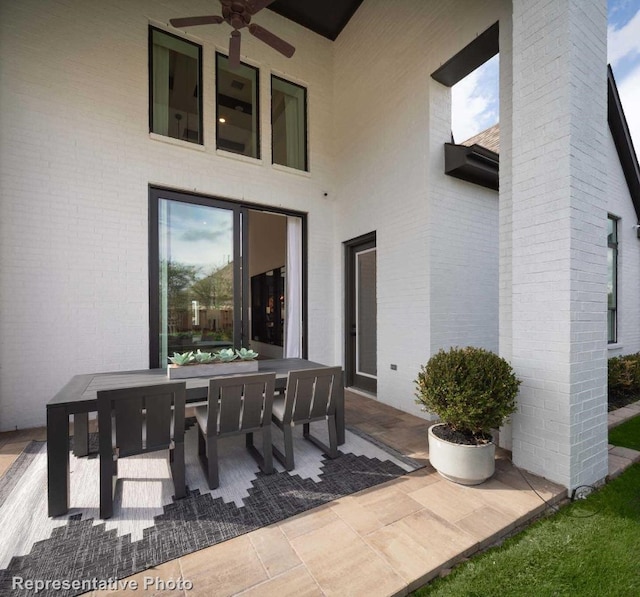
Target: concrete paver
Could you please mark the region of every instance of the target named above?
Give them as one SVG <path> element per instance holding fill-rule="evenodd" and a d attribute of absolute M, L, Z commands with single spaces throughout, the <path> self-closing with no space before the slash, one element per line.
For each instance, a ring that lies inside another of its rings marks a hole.
<path fill-rule="evenodd" d="M 325 595 L 405 595 L 472 554 L 494 543 L 553 504 L 566 499 L 566 489 L 516 468 L 504 451 L 498 450 L 495 476 L 482 485 L 471 487 L 457 485 L 441 478 L 428 463 L 427 436 L 428 422 L 347 391 L 347 421 L 406 455 L 424 463 L 424 468 L 376 487 L 340 499 L 287 520 L 182 557 L 129 578 L 134 579 L 150 576 L 175 580 L 180 577 L 194 584 L 192 591 L 168 590 L 147 591 L 143 594 L 172 595 L 314 596 Z M 0 433 L 0 476 L 32 439 L 44 439 L 44 429 Z M 632 463 L 640 461 L 640 452 L 609 446 L 609 478 L 616 476 Z M 615 425 L 640 413 L 640 402 L 609 414 L 609 425 Z"/>

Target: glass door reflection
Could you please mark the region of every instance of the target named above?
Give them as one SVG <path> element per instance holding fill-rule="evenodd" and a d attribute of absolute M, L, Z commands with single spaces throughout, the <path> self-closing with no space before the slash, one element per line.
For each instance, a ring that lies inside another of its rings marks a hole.
<path fill-rule="evenodd" d="M 195 351 L 199 349 L 208 352 L 234 346 L 234 214 L 233 210 L 164 199 L 159 199 L 159 332 L 160 366 L 166 367 L 169 357 L 175 352 Z"/>

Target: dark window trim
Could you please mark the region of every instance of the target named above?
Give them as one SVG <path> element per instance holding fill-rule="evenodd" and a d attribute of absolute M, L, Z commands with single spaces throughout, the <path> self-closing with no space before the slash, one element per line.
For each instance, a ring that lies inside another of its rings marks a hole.
<path fill-rule="evenodd" d="M 308 130 L 309 126 L 308 121 L 308 89 L 304 86 L 279 76 L 272 73 L 271 76 L 271 94 L 270 98 L 271 104 L 271 158 L 272 164 L 275 164 L 274 159 L 273 123 L 273 79 L 277 79 L 303 90 L 304 118 L 304 146 L 305 150 L 304 157 L 304 167 L 302 171 L 309 172 L 309 157 L 308 134 Z M 284 164 L 276 164 L 280 166 Z"/>
<path fill-rule="evenodd" d="M 460 51 L 432 73 L 431 78 L 450 88 L 494 56 L 499 53 L 499 22 L 496 22 L 478 36 Z"/>
<path fill-rule="evenodd" d="M 615 228 L 615 235 L 616 241 L 607 242 L 608 249 L 613 249 L 614 253 L 613 264 L 613 285 L 614 307 L 609 307 L 607 303 L 608 312 L 613 312 L 613 338 L 608 338 L 608 344 L 616 344 L 618 341 L 618 279 L 618 249 L 619 245 L 618 238 L 618 225 L 620 218 L 611 214 L 608 214 L 607 219 L 613 221 Z"/>
<path fill-rule="evenodd" d="M 308 308 L 308 230 L 307 213 L 293 210 L 247 202 L 240 202 L 214 196 L 149 185 L 148 237 L 149 241 L 148 268 L 149 266 L 149 368 L 160 368 L 159 357 L 159 270 L 158 252 L 159 248 L 158 223 L 158 207 L 159 199 L 163 199 L 231 210 L 234 214 L 234 246 L 237 251 L 242 245 L 242 257 L 234 266 L 234 285 L 244 281 L 243 293 L 239 300 L 241 308 L 234 311 L 234 338 L 246 339 L 248 327 L 246 318 L 242 321 L 240 311 L 248 313 L 248 268 L 241 268 L 247 252 L 248 244 L 247 240 L 246 213 L 249 209 L 263 211 L 288 216 L 294 216 L 302 219 L 302 348 L 303 359 L 308 357 L 308 324 L 307 320 Z M 244 320 L 244 329 L 240 329 Z"/>
<path fill-rule="evenodd" d="M 219 75 L 219 62 L 218 58 L 221 57 L 228 59 L 228 55 L 219 52 L 215 52 L 215 113 L 216 135 L 216 149 L 245 156 L 246 157 L 259 160 L 261 159 L 261 141 L 260 118 L 260 69 L 254 66 L 241 61 L 241 65 L 253 69 L 256 73 L 255 83 L 256 87 L 256 104 L 255 108 L 256 122 L 256 156 L 247 155 L 239 151 L 235 151 L 229 147 L 221 147 L 219 143 L 219 129 L 220 125 L 219 120 L 219 93 L 218 89 Z"/>
<path fill-rule="evenodd" d="M 148 32 L 148 70 L 149 100 L 149 133 L 153 132 L 153 55 L 153 31 L 157 31 L 166 35 L 195 46 L 198 50 L 198 84 L 197 82 L 198 96 L 199 124 L 199 138 L 196 144 L 200 145 L 204 145 L 203 106 L 203 87 L 202 46 L 192 41 L 179 36 L 160 28 L 149 25 Z M 188 142 L 194 142 L 184 139 Z"/>

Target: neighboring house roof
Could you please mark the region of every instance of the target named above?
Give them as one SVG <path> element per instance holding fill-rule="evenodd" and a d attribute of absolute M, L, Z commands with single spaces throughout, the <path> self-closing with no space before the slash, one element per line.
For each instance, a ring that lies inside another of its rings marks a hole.
<path fill-rule="evenodd" d="M 498 190 L 500 132 L 499 123 L 458 144 L 452 143 L 445 143 L 445 174 L 494 189 Z M 608 66 L 608 123 L 637 216 L 640 221 L 640 168 L 611 67 Z"/>
<path fill-rule="evenodd" d="M 496 124 L 461 143 L 462 145 L 470 147 L 476 144 L 499 154 L 500 138 L 500 130 L 499 123 Z"/>

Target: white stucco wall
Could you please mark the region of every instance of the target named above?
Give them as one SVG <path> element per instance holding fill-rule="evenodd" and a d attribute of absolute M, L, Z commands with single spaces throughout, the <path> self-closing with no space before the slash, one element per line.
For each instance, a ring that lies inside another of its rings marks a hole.
<path fill-rule="evenodd" d="M 609 214 L 618 217 L 618 343 L 609 346 L 608 357 L 640 352 L 640 240 L 635 227 L 639 219 L 632 202 L 612 137 L 609 135 L 607 146 L 608 171 L 607 208 Z"/>
<path fill-rule="evenodd" d="M 240 159 L 218 153 L 215 148 L 215 50 L 227 53 L 229 26 L 192 27 L 187 37 L 203 46 L 204 147 L 148 135 L 148 24 L 164 27 L 171 17 L 216 13 L 218 5 L 207 0 L 112 2 L 91 1 L 27 0 L 0 4 L 0 430 L 39 425 L 45 422 L 45 403 L 76 373 L 136 369 L 148 367 L 148 185 L 153 184 L 230 199 L 283 207 L 309 213 L 309 358 L 336 364 L 334 329 L 326 323 L 336 321 L 335 286 L 336 258 L 331 199 L 333 188 L 333 43 L 266 10 L 256 20 L 297 47 L 290 61 L 244 32 L 241 51 L 250 63 L 260 68 L 261 161 Z M 270 156 L 270 77 L 271 71 L 308 87 L 310 174 L 299 174 L 272 167 Z"/>

